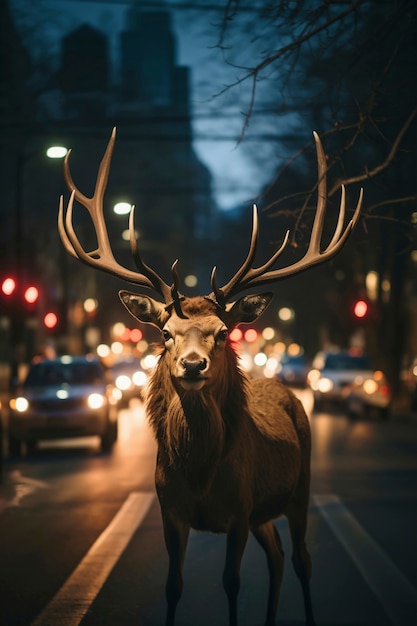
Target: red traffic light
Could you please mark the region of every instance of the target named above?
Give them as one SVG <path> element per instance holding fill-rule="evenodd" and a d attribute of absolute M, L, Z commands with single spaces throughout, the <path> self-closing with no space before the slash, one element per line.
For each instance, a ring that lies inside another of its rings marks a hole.
<path fill-rule="evenodd" d="M 1 289 L 4 295 L 9 296 L 13 294 L 16 288 L 16 283 L 15 279 L 11 277 L 8 277 L 3 280 L 1 287 Z"/>
<path fill-rule="evenodd" d="M 25 301 L 29 304 L 33 304 L 37 301 L 39 296 L 39 292 L 37 288 L 34 286 L 30 286 L 25 289 L 24 293 L 24 297 Z"/>
<path fill-rule="evenodd" d="M 53 312 L 49 312 L 44 316 L 43 320 L 44 326 L 48 329 L 52 330 L 56 327 L 58 323 L 58 319 L 57 315 Z"/>
<path fill-rule="evenodd" d="M 257 340 L 258 336 L 258 334 L 257 330 L 253 328 L 250 328 L 244 332 L 244 338 L 247 343 L 253 343 Z"/>
<path fill-rule="evenodd" d="M 353 310 L 354 316 L 361 319 L 365 317 L 367 315 L 369 307 L 368 308 L 368 303 L 364 300 L 358 300 L 354 303 Z"/>

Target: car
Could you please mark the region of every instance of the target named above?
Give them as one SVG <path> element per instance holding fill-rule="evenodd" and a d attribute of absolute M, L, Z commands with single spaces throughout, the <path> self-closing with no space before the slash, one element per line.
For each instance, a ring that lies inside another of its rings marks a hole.
<path fill-rule="evenodd" d="M 139 360 L 135 358 L 129 359 L 122 359 L 109 366 L 109 372 L 117 393 L 119 407 L 127 407 L 133 398 L 143 399 L 143 391 L 147 381 L 147 375 L 141 367 Z"/>
<path fill-rule="evenodd" d="M 293 355 L 289 355 L 288 353 L 284 353 L 279 360 L 276 371 L 276 377 L 286 385 L 304 387 L 306 384 L 307 376 L 309 369 L 308 361 L 303 354 Z"/>
<path fill-rule="evenodd" d="M 319 409 L 326 403 L 336 403 L 345 408 L 350 416 L 374 412 L 381 418 L 388 416 L 391 399 L 391 389 L 383 372 L 372 368 L 369 357 L 363 353 L 355 350 L 353 351 L 332 351 L 319 353 L 313 362 L 313 369 L 308 373 L 307 380 L 313 392 L 315 409 Z"/>
<path fill-rule="evenodd" d="M 87 436 L 100 436 L 102 450 L 109 451 L 117 439 L 118 423 L 117 408 L 111 385 L 108 384 L 104 368 L 95 356 L 72 356 L 66 355 L 55 359 L 40 359 L 31 364 L 26 378 L 16 394 L 10 400 L 8 435 L 9 452 L 13 455 L 20 455 L 22 451 L 22 444 L 26 443 L 28 449 L 33 449 L 38 440 L 69 438 Z"/>

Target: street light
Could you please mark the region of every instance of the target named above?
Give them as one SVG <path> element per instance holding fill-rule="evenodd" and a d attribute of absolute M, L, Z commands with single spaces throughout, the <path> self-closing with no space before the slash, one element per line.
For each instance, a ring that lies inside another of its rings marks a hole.
<path fill-rule="evenodd" d="M 15 183 L 16 187 L 15 192 L 15 255 L 16 275 L 15 282 L 19 287 L 24 284 L 24 270 L 23 266 L 24 244 L 24 204 L 25 196 L 24 191 L 25 167 L 28 161 L 42 154 L 52 159 L 61 159 L 67 154 L 68 150 L 62 146 L 53 145 L 45 149 L 36 149 L 29 152 L 20 151 L 17 155 L 15 177 Z M 18 355 L 18 349 L 19 345 L 23 345 L 26 352 L 26 342 L 23 331 L 25 322 L 22 315 L 11 315 L 11 380 L 16 381 L 18 377 L 19 362 L 22 357 Z M 26 302 L 34 304 L 38 298 L 38 293 L 35 287 L 25 296 Z M 26 353 L 23 357 L 23 359 L 27 357 Z"/>
<path fill-rule="evenodd" d="M 21 283 L 22 279 L 22 271 L 23 233 L 23 209 L 24 195 L 23 193 L 25 164 L 31 159 L 44 152 L 40 149 L 27 153 L 19 153 L 17 157 L 16 178 L 16 230 L 15 234 L 16 254 L 16 273 L 18 282 Z M 68 150 L 65 146 L 52 145 L 47 148 L 45 153 L 48 158 L 55 159 L 61 159 L 67 154 Z"/>
<path fill-rule="evenodd" d="M 132 206 L 129 202 L 123 201 L 119 202 L 117 202 L 113 207 L 113 212 L 117 215 L 126 215 L 130 213 L 132 208 Z"/>
<path fill-rule="evenodd" d="M 50 146 L 46 151 L 46 155 L 48 158 L 55 159 L 59 159 L 65 157 L 68 152 L 67 148 L 63 146 Z"/>

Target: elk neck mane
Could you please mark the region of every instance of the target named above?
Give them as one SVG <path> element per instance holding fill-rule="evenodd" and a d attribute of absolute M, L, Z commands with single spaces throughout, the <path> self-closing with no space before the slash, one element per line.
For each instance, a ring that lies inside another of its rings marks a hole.
<path fill-rule="evenodd" d="M 147 398 L 147 412 L 149 421 L 156 435 L 159 445 L 167 456 L 171 465 L 184 465 L 190 468 L 190 473 L 198 474 L 198 468 L 216 467 L 219 461 L 230 451 L 239 427 L 239 420 L 248 410 L 246 377 L 237 365 L 237 355 L 229 342 L 224 351 L 221 370 L 213 383 L 199 392 L 177 390 L 171 378 L 168 362 L 169 356 L 167 352 L 163 351 L 149 384 Z"/>

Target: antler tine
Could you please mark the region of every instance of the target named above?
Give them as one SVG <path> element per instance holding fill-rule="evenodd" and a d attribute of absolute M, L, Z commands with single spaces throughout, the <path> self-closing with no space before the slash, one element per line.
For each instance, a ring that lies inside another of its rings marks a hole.
<path fill-rule="evenodd" d="M 337 224 L 332 239 L 324 251 L 320 249 L 326 209 L 327 195 L 327 166 L 325 153 L 318 134 L 313 132 L 316 148 L 318 168 L 318 194 L 317 207 L 308 248 L 303 258 L 289 266 L 273 270 L 270 270 L 286 247 L 289 237 L 289 231 L 287 232 L 283 242 L 279 248 L 266 263 L 257 268 L 251 267 L 255 253 L 258 226 L 256 217 L 256 236 L 254 242 L 255 216 L 250 248 L 248 256 L 244 263 L 231 280 L 224 287 L 219 288 L 216 283 L 216 272 L 214 267 L 211 281 L 213 292 L 210 296 L 215 298 L 219 305 L 223 307 L 229 298 L 246 289 L 253 286 L 260 286 L 290 276 L 328 259 L 339 251 L 358 222 L 363 199 L 363 189 L 360 190 L 359 199 L 353 216 L 343 232 L 346 197 L 345 188 L 342 184 L 340 206 Z"/>
<path fill-rule="evenodd" d="M 94 194 L 91 198 L 86 197 L 75 185 L 69 169 L 69 155 L 66 156 L 64 163 L 64 174 L 67 185 L 72 192 L 65 213 L 62 196 L 60 202 L 58 216 L 58 230 L 65 249 L 74 257 L 93 267 L 100 269 L 134 284 L 140 285 L 154 290 L 160 294 L 167 302 L 170 298 L 170 287 L 150 268 L 141 261 L 134 233 L 133 209 L 131 213 L 129 225 L 131 247 L 136 265 L 143 273 L 133 271 L 119 264 L 116 260 L 112 252 L 103 212 L 103 197 L 106 189 L 116 134 L 116 129 L 114 128 L 99 167 Z M 89 253 L 84 250 L 76 234 L 72 223 L 73 207 L 74 199 L 86 208 L 93 223 L 97 239 L 97 248 Z"/>
<path fill-rule="evenodd" d="M 160 293 L 163 297 L 165 302 L 168 303 L 171 297 L 171 287 L 166 283 L 162 279 L 155 271 L 142 260 L 139 250 L 135 233 L 134 218 L 135 206 L 132 205 L 129 218 L 129 235 L 131 251 L 135 264 L 138 270 L 148 277 L 152 284 L 154 290 Z"/>
<path fill-rule="evenodd" d="M 217 268 L 213 267 L 211 278 L 211 284 L 213 291 L 210 297 L 214 297 L 219 304 L 223 306 L 233 291 L 234 287 L 239 284 L 249 271 L 255 257 L 257 248 L 259 231 L 259 224 L 257 206 L 253 203 L 253 210 L 252 231 L 249 252 L 244 262 L 229 282 L 222 288 L 218 288 L 217 285 L 216 276 Z"/>

